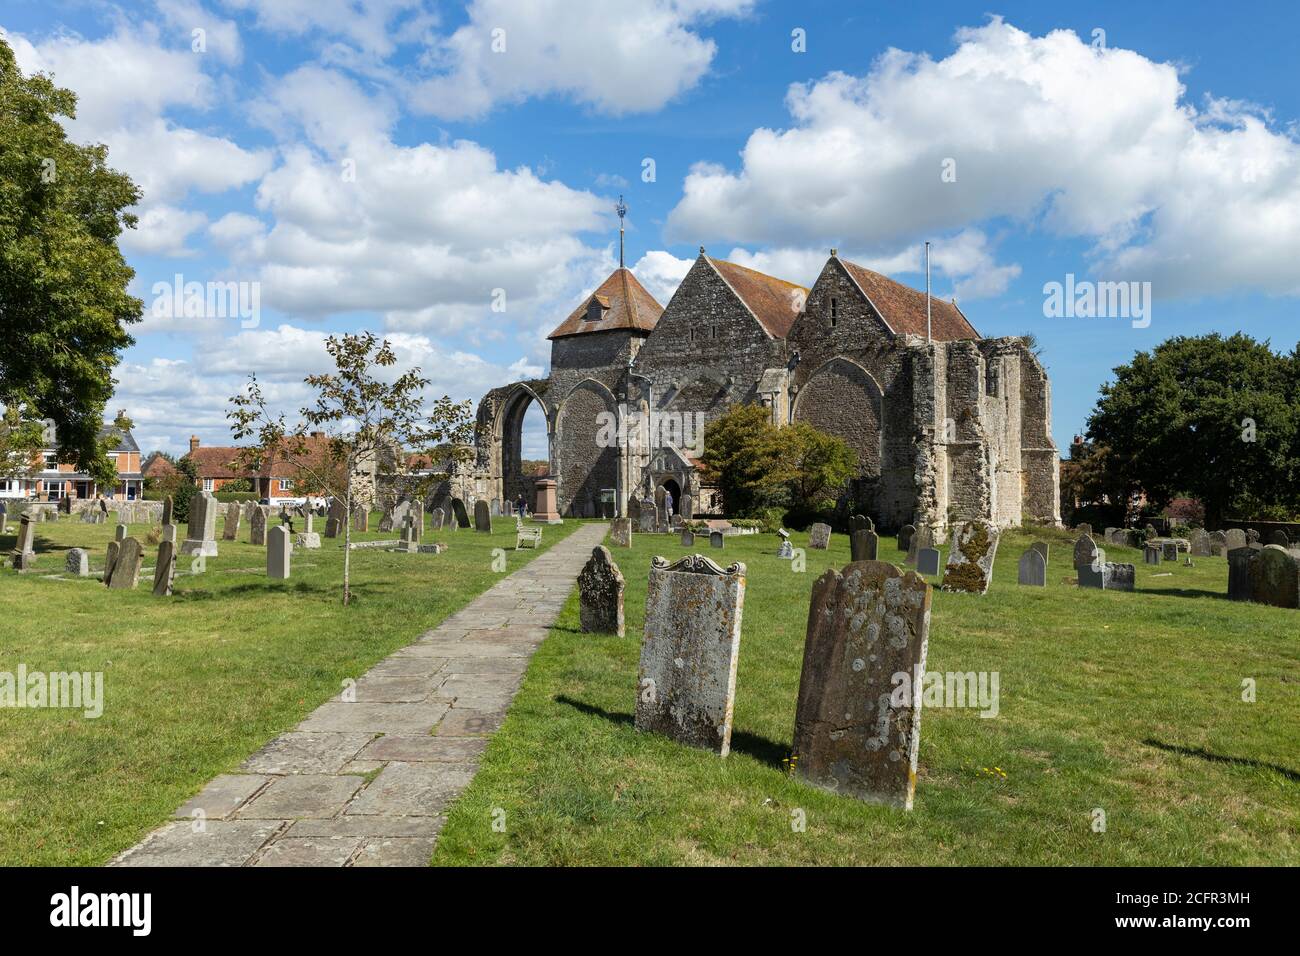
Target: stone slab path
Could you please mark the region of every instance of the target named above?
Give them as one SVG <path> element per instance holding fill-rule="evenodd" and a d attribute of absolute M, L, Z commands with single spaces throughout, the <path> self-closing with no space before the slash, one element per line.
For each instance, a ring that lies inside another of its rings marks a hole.
<path fill-rule="evenodd" d="M 533 654 L 565 603 L 580 570 L 609 528 L 602 523 L 583 526 L 409 645 L 379 663 L 349 688 L 246 760 L 238 773 L 219 776 L 175 812 L 173 820 L 109 863 L 120 866 L 421 866 L 428 864 L 448 808 L 471 781 L 489 737 L 499 728 Z"/>

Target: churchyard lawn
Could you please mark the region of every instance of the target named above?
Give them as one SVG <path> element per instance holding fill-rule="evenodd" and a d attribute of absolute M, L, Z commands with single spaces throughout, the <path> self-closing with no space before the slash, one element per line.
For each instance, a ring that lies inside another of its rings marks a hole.
<path fill-rule="evenodd" d="M 1137 550 L 1106 546 L 1108 560 L 1136 564 L 1136 593 L 1079 589 L 1073 586 L 1072 534 L 1053 532 L 1046 589 L 1017 586 L 1017 559 L 1035 537 L 1016 531 L 1003 534 L 988 595 L 934 593 L 927 672 L 998 672 L 998 715 L 982 719 L 979 710 L 923 706 L 915 809 L 909 813 L 826 794 L 786 774 L 811 586 L 816 575 L 849 562 L 847 537 L 836 533 L 828 551 L 808 550 L 805 574 L 776 558 L 777 536 L 729 537 L 720 552 L 700 537 L 694 550 L 724 565 L 739 560 L 748 565 L 731 756 L 724 758 L 634 730 L 633 717 L 649 561 L 655 553 L 675 560 L 686 553 L 675 535 L 634 535 L 632 550 L 607 543 L 626 580 L 626 638 L 580 633 L 576 594 L 537 653 L 502 730 L 492 739 L 477 777 L 453 808 L 434 854 L 434 864 L 746 864 L 1181 865 L 1300 864 L 1300 619 L 1295 611 L 1227 601 L 1225 558 L 1198 557 L 1194 569 L 1170 562 L 1148 567 Z M 881 537 L 881 559 L 902 563 L 894 539 Z M 1243 703 L 1243 679 L 1256 681 L 1257 702 Z M 793 534 L 795 547 L 807 547 L 807 534 Z"/>
<path fill-rule="evenodd" d="M 109 590 L 93 578 L 50 580 L 42 574 L 64 573 L 67 548 L 90 548 L 92 573 L 100 571 L 115 524 L 94 525 L 66 520 L 36 525 L 36 574 L 0 573 L 0 670 L 103 672 L 103 715 L 93 720 L 74 710 L 0 708 L 0 841 L 8 865 L 97 865 L 137 842 L 218 774 L 232 772 L 249 755 L 341 690 L 342 683 L 418 637 L 501 578 L 492 566 L 494 548 L 505 549 L 505 574 L 518 569 L 574 530 L 580 522 L 546 527 L 540 550 L 514 551 L 514 521 L 497 518 L 492 533 L 425 531 L 424 543 L 445 542 L 450 548 L 441 555 L 358 550 L 352 552 L 353 605 L 341 607 L 342 538 L 322 538 L 321 550 L 294 550 L 290 581 L 267 580 L 265 547 L 250 545 L 247 520 L 236 542 L 220 540 L 222 521 L 216 521 L 220 557 L 208 558 L 205 572 L 189 577 L 190 557 L 180 557 L 173 598 L 151 596 L 156 545 L 145 545 L 145 568 L 135 591 Z M 396 539 L 395 533 L 354 533 L 354 540 Z M 132 525 L 128 532 L 143 542 L 149 526 Z M 15 521 L 0 550 L 13 548 Z"/>

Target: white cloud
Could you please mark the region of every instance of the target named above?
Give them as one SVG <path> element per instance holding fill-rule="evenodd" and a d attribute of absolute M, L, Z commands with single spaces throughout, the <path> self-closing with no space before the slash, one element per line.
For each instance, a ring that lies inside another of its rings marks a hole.
<path fill-rule="evenodd" d="M 661 305 L 666 306 L 682 280 L 693 264 L 694 259 L 680 259 L 665 251 L 653 250 L 645 253 L 637 263 L 631 267 L 634 274 L 641 283 Z"/>
<path fill-rule="evenodd" d="M 418 38 L 420 28 L 437 20 L 432 14 L 422 13 L 422 0 L 221 0 L 226 9 L 255 13 L 258 29 L 295 37 L 318 33 L 340 38 L 363 52 L 383 56 L 390 54 L 399 40 L 412 41 Z"/>
<path fill-rule="evenodd" d="M 192 255 L 193 251 L 186 246 L 190 235 L 207 225 L 207 217 L 201 213 L 189 211 L 166 205 L 158 205 L 147 208 L 140 214 L 137 229 L 125 230 L 121 237 L 121 245 L 129 251 L 150 255 L 184 257 Z"/>
<path fill-rule="evenodd" d="M 1068 30 L 1036 38 L 995 18 L 983 27 L 959 30 L 957 50 L 942 60 L 891 49 L 861 78 L 834 72 L 819 81 L 792 87 L 786 101 L 796 125 L 787 130 L 758 129 L 748 138 L 738 172 L 700 164 L 686 178 L 683 198 L 669 218 L 669 238 L 720 238 L 751 243 L 838 243 L 879 255 L 924 236 L 949 233 L 1001 216 L 1036 222 L 1052 233 L 1090 241 L 1097 271 L 1153 281 L 1157 295 L 1213 293 L 1241 287 L 1276 293 L 1300 293 L 1293 252 L 1300 244 L 1300 145 L 1289 135 L 1270 128 L 1255 107 L 1214 100 L 1201 112 L 1185 102 L 1177 69 L 1122 49 L 1094 49 Z M 1013 276 L 1005 265 L 993 276 L 970 276 L 964 287 L 968 295 L 995 290 Z M 946 159 L 955 160 L 956 183 L 940 180 Z"/>
<path fill-rule="evenodd" d="M 216 16 L 195 0 L 155 0 L 157 7 L 169 26 L 180 31 L 190 40 L 191 50 L 200 38 L 207 53 L 217 57 L 227 64 L 238 65 L 242 60 L 242 44 L 238 28 L 233 21 Z M 195 36 L 195 30 L 203 30 L 202 34 Z"/>
<path fill-rule="evenodd" d="M 562 95 L 609 114 L 656 110 L 700 81 L 713 59 L 717 44 L 692 32 L 705 18 L 747 14 L 754 0 L 605 0 L 596 4 L 578 4 L 565 0 L 519 3 L 514 0 L 473 0 L 468 9 L 469 22 L 438 42 L 427 58 L 438 73 L 412 89 L 414 108 L 448 119 L 482 116 L 499 102 L 517 102 L 532 97 Z"/>

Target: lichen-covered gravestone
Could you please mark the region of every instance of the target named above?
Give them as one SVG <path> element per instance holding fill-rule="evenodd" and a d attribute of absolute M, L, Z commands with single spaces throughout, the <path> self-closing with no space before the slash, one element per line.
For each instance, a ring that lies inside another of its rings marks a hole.
<path fill-rule="evenodd" d="M 824 550 L 828 548 L 831 535 L 831 527 L 827 524 L 819 522 L 814 524 L 810 527 L 808 548 L 818 550 Z"/>
<path fill-rule="evenodd" d="M 175 551 L 174 544 L 169 541 L 162 541 L 159 546 L 155 567 L 154 587 L 152 592 L 154 596 L 170 596 L 173 592 L 175 569 Z"/>
<path fill-rule="evenodd" d="M 616 518 L 611 521 L 610 534 L 610 541 L 617 546 L 627 548 L 632 546 L 632 523 L 630 518 Z"/>
<path fill-rule="evenodd" d="M 1210 536 L 1206 533 L 1204 529 L 1195 529 L 1190 536 L 1190 555 L 1195 556 L 1209 557 L 1212 553 L 1212 544 Z"/>
<path fill-rule="evenodd" d="M 88 554 L 85 549 L 73 548 L 67 552 L 65 568 L 67 573 L 78 577 L 86 577 L 89 573 L 89 565 Z"/>
<path fill-rule="evenodd" d="M 683 518 L 688 520 L 693 517 L 693 501 L 692 496 L 688 494 L 683 494 L 680 504 L 679 511 Z"/>
<path fill-rule="evenodd" d="M 204 491 L 191 497 L 189 504 L 189 521 L 186 540 L 181 544 L 181 554 L 187 555 L 218 556 L 218 549 L 215 537 L 215 521 L 218 502 L 209 492 Z"/>
<path fill-rule="evenodd" d="M 1107 574 L 1103 585 L 1105 590 L 1133 591 L 1135 583 L 1135 568 L 1134 564 L 1107 562 Z"/>
<path fill-rule="evenodd" d="M 605 546 L 597 546 L 593 549 L 592 556 L 578 575 L 578 585 L 580 604 L 580 619 L 582 631 L 590 633 L 612 633 L 620 637 L 624 636 L 624 578 Z"/>
<path fill-rule="evenodd" d="M 1280 545 L 1270 544 L 1255 553 L 1255 558 L 1249 565 L 1251 596 L 1252 602 L 1284 608 L 1297 608 L 1300 604 L 1300 563 Z"/>
<path fill-rule="evenodd" d="M 795 773 L 808 782 L 837 793 L 906 810 L 912 808 L 919 746 L 922 693 L 920 678 L 925 668 L 932 588 L 914 572 L 902 572 L 887 562 L 852 563 L 841 571 L 828 570 L 813 586 L 796 713 L 793 743 Z"/>
<path fill-rule="evenodd" d="M 1094 540 L 1090 535 L 1085 533 L 1076 540 L 1073 553 L 1073 563 L 1076 568 L 1082 565 L 1093 563 L 1094 555 L 1098 549 Z"/>
<path fill-rule="evenodd" d="M 478 499 L 474 505 L 474 527 L 477 532 L 486 533 L 491 533 L 491 517 L 488 502 L 484 499 Z"/>
<path fill-rule="evenodd" d="M 951 541 L 949 555 L 941 586 L 943 590 L 985 594 L 989 587 L 999 539 L 999 530 L 988 523 L 981 521 L 967 521 L 954 530 Z"/>
<path fill-rule="evenodd" d="M 236 541 L 242 514 L 241 505 L 237 502 L 230 502 L 226 509 L 223 533 L 223 540 Z"/>
<path fill-rule="evenodd" d="M 267 577 L 273 579 L 289 579 L 291 570 L 291 554 L 292 546 L 290 536 L 287 528 L 283 526 L 277 526 L 270 529 L 267 535 Z"/>
<path fill-rule="evenodd" d="M 139 541 L 131 536 L 122 541 L 108 581 L 108 588 L 113 589 L 134 589 L 137 585 L 143 557 L 142 547 Z"/>
<path fill-rule="evenodd" d="M 264 546 L 267 539 L 267 527 L 269 516 L 269 508 L 260 505 L 253 510 L 250 522 L 250 544 Z"/>
<path fill-rule="evenodd" d="M 853 530 L 850 535 L 851 561 L 875 561 L 878 556 L 878 537 L 875 532 L 868 529 Z"/>
<path fill-rule="evenodd" d="M 1226 531 L 1224 540 L 1225 544 L 1225 550 L 1230 551 L 1236 549 L 1248 547 L 1249 541 L 1244 531 L 1237 528 L 1233 528 Z"/>
<path fill-rule="evenodd" d="M 657 516 L 653 501 L 649 499 L 645 499 L 640 502 L 638 511 L 639 519 L 635 530 L 641 533 L 654 533 L 658 530 L 656 524 Z"/>
<path fill-rule="evenodd" d="M 724 570 L 704 556 L 690 555 L 672 564 L 660 556 L 653 557 L 647 589 L 644 633 L 640 657 L 635 724 L 638 731 L 661 733 L 683 744 L 708 749 L 724 757 L 729 753 L 745 585 L 745 565 L 737 563 Z"/>
<path fill-rule="evenodd" d="M 1178 545 L 1176 541 L 1168 540 L 1161 542 L 1162 557 L 1164 561 L 1177 561 L 1178 557 Z"/>
<path fill-rule="evenodd" d="M 1046 587 L 1046 565 L 1040 552 L 1033 547 L 1024 552 L 1019 560 L 1018 569 L 1018 585 Z"/>
<path fill-rule="evenodd" d="M 1226 534 L 1221 531 L 1217 531 L 1209 535 L 1211 556 L 1223 556 L 1226 552 Z"/>
<path fill-rule="evenodd" d="M 442 530 L 445 518 L 445 512 L 440 508 L 434 508 L 431 514 L 431 530 L 437 532 Z"/>

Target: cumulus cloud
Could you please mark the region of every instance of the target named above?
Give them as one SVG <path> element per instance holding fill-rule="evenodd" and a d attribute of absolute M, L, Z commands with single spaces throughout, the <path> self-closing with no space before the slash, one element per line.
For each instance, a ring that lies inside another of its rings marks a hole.
<path fill-rule="evenodd" d="M 207 217 L 201 213 L 164 205 L 147 207 L 140 215 L 137 229 L 123 231 L 120 242 L 126 250 L 145 254 L 178 257 L 190 256 L 194 253 L 187 245 L 188 236 L 207 225 Z"/>
<path fill-rule="evenodd" d="M 226 9 L 253 13 L 258 29 L 293 37 L 301 37 L 315 33 L 338 38 L 356 50 L 381 57 L 389 55 L 399 42 L 417 40 L 423 29 L 437 22 L 435 16 L 423 10 L 422 0 L 221 0 Z"/>
<path fill-rule="evenodd" d="M 542 0 L 525 4 L 507 0 L 473 0 L 468 9 L 469 22 L 436 42 L 427 59 L 438 73 L 413 88 L 410 100 L 416 109 L 449 119 L 484 116 L 495 104 L 551 95 L 568 96 L 603 113 L 616 114 L 654 110 L 695 85 L 707 71 L 716 51 L 716 44 L 692 31 L 708 18 L 746 14 L 754 0 L 607 0 L 598 4 L 577 4 L 564 0 Z"/>
<path fill-rule="evenodd" d="M 794 124 L 787 130 L 757 129 L 746 141 L 739 170 L 699 164 L 686 178 L 683 198 L 668 219 L 669 238 L 719 238 L 750 243 L 813 243 L 831 238 L 880 256 L 927 235 L 952 233 L 1000 216 L 1026 222 L 1056 235 L 1085 239 L 1098 272 L 1153 281 L 1158 295 L 1213 293 L 1244 287 L 1279 294 L 1300 294 L 1292 253 L 1300 244 L 1300 144 L 1249 105 L 1213 99 L 1200 110 L 1186 102 L 1177 68 L 1122 49 L 1097 49 L 1064 29 L 1037 38 L 994 17 L 985 26 L 957 31 L 957 50 L 942 60 L 891 49 L 862 77 L 837 73 L 791 88 L 786 99 Z M 1012 266 L 995 275 L 969 278 L 968 293 L 988 292 L 1010 280 Z M 943 181 L 945 168 L 955 172 L 955 182 Z"/>

